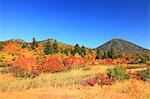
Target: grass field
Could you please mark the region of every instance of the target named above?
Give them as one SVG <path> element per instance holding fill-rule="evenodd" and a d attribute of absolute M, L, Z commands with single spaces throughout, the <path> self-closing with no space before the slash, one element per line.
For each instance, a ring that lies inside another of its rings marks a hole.
<path fill-rule="evenodd" d="M 97 85 L 93 87 L 89 86 L 83 86 L 80 84 L 84 82 L 84 81 L 93 77 L 97 74 L 101 73 L 102 74 L 106 74 L 106 70 L 109 69 L 116 67 L 113 65 L 99 65 L 95 66 L 90 66 L 82 68 L 74 69 L 67 71 L 56 73 L 44 73 L 39 76 L 35 78 L 18 78 L 14 77 L 10 74 L 0 74 L 0 98 L 3 99 L 65 99 L 63 98 L 70 99 L 105 99 L 117 99 L 118 97 L 121 99 L 149 99 L 150 97 L 150 82 L 146 81 L 131 79 L 123 81 L 118 81 L 114 84 L 111 86 L 105 85 L 101 87 L 101 86 Z M 128 70 L 130 69 L 134 69 L 135 66 L 137 68 L 136 69 L 140 68 L 140 70 L 147 68 L 149 68 L 144 65 L 140 65 L 142 66 L 138 65 L 126 65 L 127 68 L 128 66 Z"/>

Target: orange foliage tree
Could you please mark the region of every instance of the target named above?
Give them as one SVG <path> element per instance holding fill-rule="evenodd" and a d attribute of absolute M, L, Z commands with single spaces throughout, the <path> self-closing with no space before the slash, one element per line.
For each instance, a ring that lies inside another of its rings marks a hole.
<path fill-rule="evenodd" d="M 39 74 L 41 71 L 41 66 L 38 64 L 36 59 L 34 58 L 20 58 L 18 59 L 14 62 L 11 64 L 14 66 L 11 67 L 11 71 L 17 75 L 15 76 L 30 76 L 34 75 L 34 76 Z"/>

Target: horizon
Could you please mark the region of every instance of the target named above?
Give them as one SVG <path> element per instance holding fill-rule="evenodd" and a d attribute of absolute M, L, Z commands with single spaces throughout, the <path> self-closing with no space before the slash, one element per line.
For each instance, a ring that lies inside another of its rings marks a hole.
<path fill-rule="evenodd" d="M 112 40 L 124 40 L 128 42 L 132 43 L 145 49 L 146 49 L 150 50 L 150 49 L 146 48 L 135 43 L 124 39 L 118 38 L 113 38 L 109 40 L 104 42 L 105 43 L 101 44 L 98 46 L 94 48 L 91 49 L 94 49 L 101 46 L 106 43 Z M 80 47 L 83 46 L 88 48 L 92 48 L 90 47 L 88 47 L 84 45 L 81 45 L 77 43 L 76 44 L 72 45 L 74 44 L 65 43 L 62 41 L 58 41 L 57 39 L 53 38 L 49 38 L 41 40 L 36 40 L 36 38 L 34 39 L 38 42 L 50 39 L 57 40 L 55 41 L 59 42 L 69 45 L 74 46 L 76 45 L 77 44 L 80 46 Z M 18 39 L 11 38 L 13 39 L 9 39 L 4 41 L 0 41 L 1 42 L 3 42 L 11 40 L 22 40 L 28 43 L 32 43 L 33 37 L 31 41 L 25 41 L 27 40 L 16 38 Z"/>
<path fill-rule="evenodd" d="M 149 1 L 147 0 L 142 1 L 142 0 L 96 0 L 65 0 L 25 0 L 0 0 L 0 41 L 5 41 L 11 39 L 22 39 L 28 42 L 32 42 L 32 38 L 36 38 L 37 41 L 45 40 L 49 38 L 55 39 L 61 42 L 72 45 L 78 44 L 81 46 L 83 45 L 91 48 L 95 48 L 105 43 L 113 38 L 117 38 L 129 41 L 146 49 L 150 49 L 149 19 Z"/>

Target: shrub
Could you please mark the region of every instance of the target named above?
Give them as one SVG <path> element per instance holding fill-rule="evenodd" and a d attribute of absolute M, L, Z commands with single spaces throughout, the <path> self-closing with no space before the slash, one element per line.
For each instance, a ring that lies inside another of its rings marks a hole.
<path fill-rule="evenodd" d="M 147 69 L 142 71 L 137 72 L 142 75 L 143 75 L 143 78 L 140 78 L 145 81 L 148 80 L 150 80 L 150 68 Z"/>
<path fill-rule="evenodd" d="M 22 46 L 23 49 L 28 47 L 24 44 Z"/>
<path fill-rule="evenodd" d="M 110 77 L 98 74 L 99 75 L 97 75 L 93 78 L 88 80 L 83 83 L 84 86 L 94 86 L 95 84 L 102 85 L 111 85 L 117 80 L 113 77 Z"/>
<path fill-rule="evenodd" d="M 107 74 L 109 77 L 114 77 L 118 80 L 123 80 L 131 78 L 130 77 L 130 76 L 125 69 L 124 69 L 120 67 L 117 67 L 113 69 L 108 71 Z"/>
<path fill-rule="evenodd" d="M 45 71 L 50 72 L 58 72 L 63 70 L 63 66 L 64 67 L 61 59 L 57 57 L 51 56 L 49 58 L 48 56 L 45 60 L 44 58 L 44 64 L 43 69 L 44 73 Z"/>
<path fill-rule="evenodd" d="M 144 78 L 145 77 L 141 74 L 137 72 L 133 71 L 131 72 L 130 70 L 128 73 L 132 78 L 137 79 L 139 80 Z"/>
<path fill-rule="evenodd" d="M 17 76 L 26 77 L 34 77 L 38 75 L 42 72 L 58 72 L 63 70 L 63 64 L 61 58 L 58 57 L 54 55 L 50 55 L 52 56 L 47 56 L 46 58 L 42 58 L 38 59 L 34 58 L 20 58 L 13 62 L 12 65 L 13 65 L 10 70 Z"/>
<path fill-rule="evenodd" d="M 63 62 L 63 63 L 66 69 L 67 68 L 68 69 L 69 67 L 70 69 L 73 62 L 71 59 L 65 59 Z"/>
<path fill-rule="evenodd" d="M 108 58 L 109 59 L 105 59 L 101 62 L 104 64 L 111 64 L 112 63 L 112 59 Z"/>
<path fill-rule="evenodd" d="M 20 58 L 18 59 L 14 62 L 11 64 L 13 65 L 10 69 L 12 72 L 13 74 L 14 72 L 15 76 L 24 77 L 33 77 L 39 75 L 39 74 L 41 70 L 40 71 L 40 66 L 37 62 L 35 58 Z"/>
<path fill-rule="evenodd" d="M 113 62 L 111 63 L 116 64 L 121 63 L 122 64 L 126 64 L 130 61 L 128 61 L 122 58 L 117 58 L 111 61 Z"/>
<path fill-rule="evenodd" d="M 81 58 L 75 58 L 77 57 L 73 56 L 70 58 L 66 58 L 63 62 L 64 65 L 66 69 L 75 68 L 79 67 L 83 67 L 87 64 L 86 63 L 84 59 L 80 57 Z"/>

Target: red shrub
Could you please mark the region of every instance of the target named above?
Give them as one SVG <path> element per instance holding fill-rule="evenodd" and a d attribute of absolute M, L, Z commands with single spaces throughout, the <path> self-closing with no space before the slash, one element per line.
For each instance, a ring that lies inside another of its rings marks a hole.
<path fill-rule="evenodd" d="M 95 84 L 104 85 L 111 85 L 117 80 L 115 78 L 111 77 L 111 78 L 107 76 L 102 75 L 98 75 L 93 78 L 84 82 L 83 85 L 86 86 L 94 86 Z"/>
<path fill-rule="evenodd" d="M 102 64 L 118 64 L 119 63 L 124 64 L 128 64 L 130 62 L 128 60 L 121 58 L 117 58 L 113 60 L 109 58 L 109 59 L 100 60 L 96 60 L 95 64 L 99 64 L 97 63 Z"/>
<path fill-rule="evenodd" d="M 75 62 L 76 62 L 77 58 L 74 56 L 70 57 L 72 58 L 72 63 Z"/>
<path fill-rule="evenodd" d="M 68 58 L 63 61 L 63 63 L 66 69 L 67 68 L 71 68 L 78 67 L 82 67 L 86 65 L 86 63 L 84 59 L 82 58 L 76 58 L 73 56 L 70 58 Z"/>
<path fill-rule="evenodd" d="M 36 59 L 34 58 L 20 58 L 16 60 L 15 61 L 15 62 L 11 64 L 13 65 L 11 69 L 12 72 L 16 74 L 18 75 L 16 76 L 26 76 L 37 75 L 41 72 L 40 69 L 41 68 L 39 64 L 38 66 Z"/>
<path fill-rule="evenodd" d="M 20 58 L 15 61 L 12 65 L 13 65 L 11 69 L 12 72 L 16 74 L 18 75 L 16 76 L 31 76 L 35 75 L 33 76 L 39 75 L 39 73 L 47 71 L 54 72 L 62 71 L 63 69 L 63 65 L 60 58 L 54 57 L 55 56 L 51 56 L 37 61 L 35 58 Z"/>
<path fill-rule="evenodd" d="M 108 58 L 110 59 L 105 59 L 101 62 L 104 64 L 111 64 L 112 63 L 112 59 Z"/>
<path fill-rule="evenodd" d="M 86 64 L 85 60 L 82 58 L 80 60 L 81 63 L 80 64 L 81 66 L 85 66 Z"/>
<path fill-rule="evenodd" d="M 56 72 L 64 70 L 63 69 L 63 65 L 61 59 L 57 58 L 59 57 L 54 57 L 52 56 L 50 57 L 49 57 L 45 59 L 44 58 L 44 62 L 43 71 L 49 71 Z"/>
<path fill-rule="evenodd" d="M 122 58 L 119 58 L 115 59 L 111 62 L 114 64 L 120 63 L 123 64 L 127 64 L 128 62 L 128 61 Z"/>
<path fill-rule="evenodd" d="M 65 59 L 63 62 L 65 66 L 68 66 L 72 65 L 73 61 L 70 59 Z"/>
<path fill-rule="evenodd" d="M 132 78 L 138 79 L 142 79 L 144 76 L 143 75 L 136 72 L 133 72 L 129 71 L 128 74 L 132 76 Z"/>

